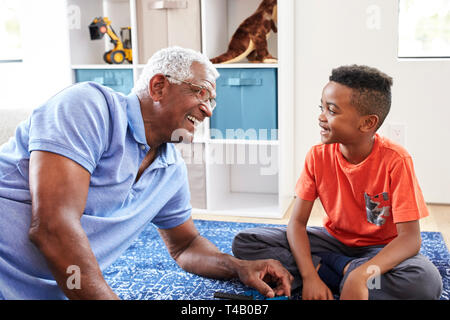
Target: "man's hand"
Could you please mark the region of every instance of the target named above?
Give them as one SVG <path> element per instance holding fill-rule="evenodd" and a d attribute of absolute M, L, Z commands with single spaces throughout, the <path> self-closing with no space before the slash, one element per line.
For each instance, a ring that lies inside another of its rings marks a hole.
<path fill-rule="evenodd" d="M 241 282 L 248 286 L 255 288 L 259 292 L 269 298 L 271 298 L 277 295 L 281 295 L 290 296 L 291 290 L 291 284 L 294 278 L 277 260 L 268 259 L 266 260 L 257 260 L 251 261 L 241 260 L 241 266 L 238 271 L 238 276 Z M 269 284 L 276 285 L 273 289 Z"/>

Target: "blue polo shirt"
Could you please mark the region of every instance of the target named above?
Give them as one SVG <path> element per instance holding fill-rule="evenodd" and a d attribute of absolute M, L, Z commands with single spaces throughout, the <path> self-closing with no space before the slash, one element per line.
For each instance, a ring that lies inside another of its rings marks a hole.
<path fill-rule="evenodd" d="M 86 205 L 81 223 L 89 239 L 91 247 L 102 270 L 115 261 L 131 244 L 148 223 L 153 223 L 159 228 L 173 228 L 188 220 L 191 213 L 190 196 L 185 163 L 173 145 L 169 143 L 160 146 L 157 157 L 135 183 L 135 179 L 140 165 L 150 148 L 146 141 L 144 126 L 138 98 L 133 94 L 126 96 L 92 82 L 74 85 L 60 92 L 40 107 L 34 110 L 30 117 L 19 125 L 13 138 L 0 147 L 0 296 L 9 299 L 64 299 L 65 296 L 56 283 L 42 254 L 29 240 L 28 231 L 31 219 L 31 200 L 29 188 L 29 164 L 30 152 L 38 150 L 52 152 L 71 159 L 87 170 L 91 175 Z"/>

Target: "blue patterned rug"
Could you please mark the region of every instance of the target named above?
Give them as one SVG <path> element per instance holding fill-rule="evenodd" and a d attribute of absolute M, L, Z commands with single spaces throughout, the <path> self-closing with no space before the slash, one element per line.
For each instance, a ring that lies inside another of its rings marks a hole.
<path fill-rule="evenodd" d="M 131 300 L 205 300 L 214 299 L 213 295 L 217 291 L 232 293 L 247 293 L 251 289 L 236 280 L 227 281 L 208 279 L 185 272 L 178 266 L 170 256 L 154 225 L 150 225 L 116 262 L 104 271 L 104 277 L 111 287 L 122 299 Z M 443 292 L 440 300 L 450 300 L 450 255 L 441 234 L 437 232 L 422 232 L 422 244 L 421 253 L 426 256 L 436 265 L 443 279 Z M 201 234 L 212 242 L 223 252 L 231 254 L 231 245 L 233 237 L 240 231 L 252 227 L 273 225 L 195 220 L 195 224 Z M 297 294 L 292 298 L 301 298 Z"/>

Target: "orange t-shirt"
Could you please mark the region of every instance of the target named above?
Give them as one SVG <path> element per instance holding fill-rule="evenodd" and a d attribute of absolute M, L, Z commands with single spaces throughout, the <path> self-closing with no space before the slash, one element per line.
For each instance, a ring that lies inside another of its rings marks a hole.
<path fill-rule="evenodd" d="M 322 144 L 312 147 L 306 156 L 305 165 L 296 186 L 296 193 L 301 199 L 312 201 L 319 197 L 327 215 L 324 220 L 324 225 L 330 234 L 348 246 L 363 246 L 384 244 L 388 243 L 397 236 L 396 223 L 417 220 L 428 215 L 428 211 L 414 171 L 412 158 L 404 148 L 383 137 L 376 134 L 373 148 L 369 156 L 360 163 L 355 165 L 350 163 L 343 157 L 338 143 L 334 144 Z"/>

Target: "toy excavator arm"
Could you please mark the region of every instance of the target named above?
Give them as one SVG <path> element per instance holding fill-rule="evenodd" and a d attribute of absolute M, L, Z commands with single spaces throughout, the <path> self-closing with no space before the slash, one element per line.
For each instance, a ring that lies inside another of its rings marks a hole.
<path fill-rule="evenodd" d="M 90 28 L 91 40 L 95 40 L 103 38 L 103 35 L 107 33 L 110 38 L 112 43 L 117 47 L 117 46 L 121 46 L 121 42 L 119 38 L 112 28 L 111 25 L 111 21 L 106 17 L 98 17 L 93 20 L 89 27 Z"/>
<path fill-rule="evenodd" d="M 111 42 L 114 44 L 117 49 L 121 50 L 123 49 L 121 45 L 121 41 L 115 32 L 110 25 L 107 25 L 107 29 L 106 32 L 111 39 Z"/>
<path fill-rule="evenodd" d="M 121 64 L 125 59 L 132 64 L 132 56 L 131 45 L 125 46 L 124 48 L 124 44 L 115 32 L 111 25 L 111 21 L 106 17 L 96 17 L 89 26 L 91 40 L 98 40 L 103 38 L 106 33 L 110 37 L 110 41 L 114 44 L 114 48 L 106 52 L 103 57 L 104 61 L 108 63 Z M 128 43 L 130 43 L 132 39 L 128 39 Z"/>

